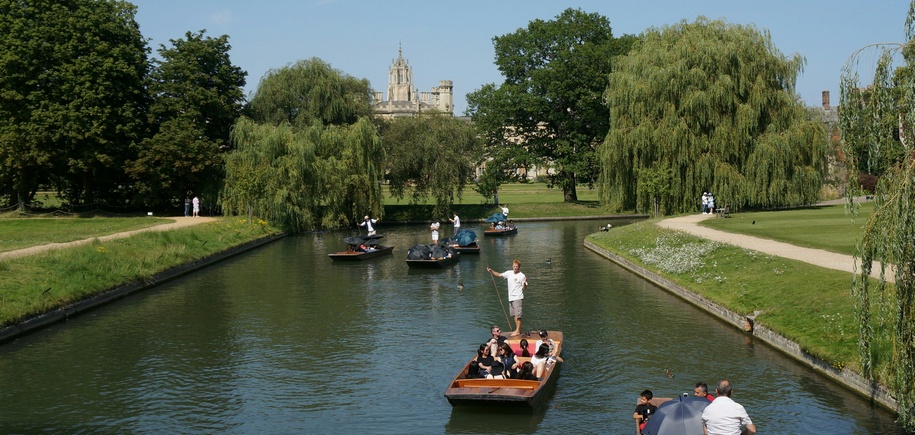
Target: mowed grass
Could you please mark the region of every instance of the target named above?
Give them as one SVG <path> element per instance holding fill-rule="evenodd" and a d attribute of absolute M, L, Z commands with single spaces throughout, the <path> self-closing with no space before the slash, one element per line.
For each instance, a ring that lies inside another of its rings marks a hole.
<path fill-rule="evenodd" d="M 788 243 L 799 246 L 824 250 L 849 255 L 855 255 L 857 243 L 861 240 L 863 226 L 873 209 L 873 202 L 862 203 L 856 217 L 847 213 L 844 205 L 821 206 L 779 211 L 733 213 L 728 219 L 710 219 L 702 221 L 700 225 L 724 231 L 749 235 Z"/>
<path fill-rule="evenodd" d="M 102 236 L 115 233 L 145 228 L 173 221 L 169 219 L 146 217 L 114 218 L 98 217 L 91 218 L 20 218 L 0 219 L 0 252 L 10 251 L 38 245 L 53 243 L 62 243 Z"/>
<path fill-rule="evenodd" d="M 837 369 L 848 368 L 860 373 L 857 346 L 858 330 L 851 293 L 852 273 L 832 270 L 700 238 L 684 233 L 658 227 L 655 220 L 649 220 L 590 235 L 588 240 L 654 272 L 734 312 L 746 315 L 757 313 L 756 323 L 765 326 L 798 343 L 803 350 L 827 362 Z M 879 334 L 874 346 L 878 361 L 875 370 L 879 381 L 886 385 L 891 381 L 889 334 Z M 809 213 L 821 212 L 817 210 L 798 210 L 799 214 L 787 211 L 773 212 L 770 216 L 784 212 L 790 216 L 780 218 L 786 228 L 791 228 L 792 215 L 799 222 L 809 222 Z M 825 238 L 834 230 L 828 226 L 808 226 L 807 238 L 816 239 L 813 233 Z M 769 233 L 773 239 L 788 240 L 793 239 L 770 228 Z M 824 245 L 837 246 L 843 243 L 833 242 Z"/>
<path fill-rule="evenodd" d="M 127 238 L 52 250 L 18 258 L 0 260 L 0 327 L 20 322 L 33 316 L 59 308 L 124 284 L 139 280 L 147 280 L 155 274 L 176 266 L 189 263 L 256 239 L 279 233 L 264 221 L 248 224 L 245 218 L 224 218 L 216 221 L 168 231 L 140 233 Z"/>
<path fill-rule="evenodd" d="M 580 216 L 605 216 L 611 214 L 599 206 L 597 190 L 589 190 L 584 186 L 577 190 L 579 201 L 572 203 L 565 203 L 562 191 L 555 188 L 548 188 L 545 183 L 515 183 L 502 186 L 499 191 L 499 203 L 509 206 L 511 218 L 563 217 Z M 384 186 L 385 203 L 385 221 L 429 221 L 435 219 L 445 221 L 452 216 L 433 216 L 433 201 L 429 198 L 417 204 L 411 204 L 407 198 L 400 200 L 391 197 L 387 186 Z M 470 187 L 465 190 L 461 199 L 456 199 L 451 211 L 456 212 L 465 221 L 488 218 L 493 213 L 502 211 L 492 202 L 492 198 L 484 198 Z"/>

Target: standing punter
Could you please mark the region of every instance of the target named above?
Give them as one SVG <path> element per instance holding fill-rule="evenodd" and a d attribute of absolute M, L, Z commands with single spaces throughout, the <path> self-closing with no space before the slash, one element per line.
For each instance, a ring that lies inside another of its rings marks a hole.
<path fill-rule="evenodd" d="M 494 276 L 506 279 L 508 284 L 508 297 L 510 309 L 510 314 L 515 317 L 516 329 L 509 335 L 518 337 L 521 333 L 522 305 L 524 294 L 524 290 L 528 285 L 526 276 L 520 272 L 520 260 L 514 259 L 511 270 L 501 273 L 496 272 L 490 268 L 486 270 Z"/>

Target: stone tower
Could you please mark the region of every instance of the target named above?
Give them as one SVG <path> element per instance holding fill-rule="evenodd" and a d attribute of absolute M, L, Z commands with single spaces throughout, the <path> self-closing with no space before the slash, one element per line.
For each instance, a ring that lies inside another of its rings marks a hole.
<path fill-rule="evenodd" d="M 413 86 L 412 70 L 408 63 L 402 56 L 402 48 L 398 48 L 398 57 L 393 63 L 389 71 L 388 86 L 388 101 L 397 102 L 407 102 L 414 101 L 415 97 L 415 92 Z"/>
<path fill-rule="evenodd" d="M 420 92 L 414 87 L 412 69 L 407 60 L 403 58 L 402 48 L 398 47 L 398 57 L 393 61 L 388 73 L 387 101 L 381 91 L 373 91 L 374 111 L 376 115 L 385 118 L 401 116 L 411 116 L 424 111 L 434 110 L 448 114 L 453 114 L 454 107 L 453 84 L 452 80 L 440 80 L 439 85 L 426 92 Z"/>

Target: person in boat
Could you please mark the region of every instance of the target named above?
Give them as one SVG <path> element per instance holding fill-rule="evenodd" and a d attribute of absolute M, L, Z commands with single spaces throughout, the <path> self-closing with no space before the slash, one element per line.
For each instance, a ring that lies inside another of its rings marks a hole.
<path fill-rule="evenodd" d="M 653 397 L 653 393 L 649 390 L 645 389 L 640 395 L 633 416 L 636 422 L 637 431 L 637 435 L 641 435 L 644 427 L 657 410 L 657 406 L 651 404 L 651 400 Z"/>
<path fill-rule="evenodd" d="M 439 235 L 440 223 L 436 219 L 430 226 L 430 227 L 432 235 L 432 244 L 434 245 L 438 243 Z"/>
<path fill-rule="evenodd" d="M 488 343 L 484 343 L 480 345 L 476 359 L 477 365 L 479 368 L 479 377 L 487 377 L 490 375 L 493 368 L 494 360 Z"/>
<path fill-rule="evenodd" d="M 520 347 L 519 351 L 515 354 L 518 356 L 525 357 L 530 357 L 531 355 L 528 348 L 528 341 L 525 339 L 521 339 L 519 345 L 520 343 Z"/>
<path fill-rule="evenodd" d="M 532 356 L 530 361 L 533 365 L 534 369 L 533 373 L 538 379 L 542 379 L 551 358 L 549 351 L 549 346 L 546 344 L 541 344 L 534 355 Z"/>
<path fill-rule="evenodd" d="M 514 316 L 516 325 L 515 330 L 509 335 L 514 336 L 521 336 L 522 309 L 522 305 L 524 297 L 524 291 L 528 285 L 527 277 L 520 271 L 521 264 L 519 260 L 515 259 L 512 264 L 512 270 L 501 273 L 496 272 L 490 268 L 486 270 L 493 276 L 506 279 L 508 284 L 508 296 L 510 311 L 510 315 Z"/>
<path fill-rule="evenodd" d="M 492 337 L 490 339 L 487 343 L 490 347 L 491 353 L 492 355 L 496 355 L 498 353 L 498 349 L 501 344 L 505 343 L 506 337 L 502 336 L 501 333 L 500 327 L 494 324 L 491 328 L 491 333 Z"/>
<path fill-rule="evenodd" d="M 694 395 L 698 397 L 703 397 L 712 402 L 715 398 L 712 394 L 708 393 L 708 387 L 706 383 L 702 382 L 698 382 L 695 386 L 694 391 Z"/>
<path fill-rule="evenodd" d="M 358 223 L 358 225 L 366 227 L 368 231 L 368 235 L 376 235 L 376 230 L 374 226 L 380 219 L 371 219 L 367 214 L 364 218 L 363 222 Z"/>
<path fill-rule="evenodd" d="M 505 229 L 505 225 L 504 222 L 500 221 L 493 227 L 498 230 L 503 230 Z"/>
<path fill-rule="evenodd" d="M 497 351 L 498 353 L 493 355 L 493 360 L 490 372 L 486 377 L 488 379 L 505 379 L 509 377 L 508 371 L 510 370 L 510 367 L 503 358 L 504 351 L 500 346 Z"/>
<path fill-rule="evenodd" d="M 555 356 L 557 351 L 558 351 L 558 347 L 553 340 L 549 338 L 547 330 L 540 330 L 539 333 L 540 338 L 535 344 L 535 349 L 539 349 L 541 344 L 547 344 L 550 349 L 549 356 Z"/>
<path fill-rule="evenodd" d="M 509 210 L 506 203 L 501 206 L 501 210 L 502 214 L 506 216 L 506 219 L 509 213 Z"/>
<path fill-rule="evenodd" d="M 453 211 L 453 217 L 448 220 L 453 224 L 454 234 L 457 234 L 460 229 L 461 226 L 460 219 L 457 213 Z"/>
<path fill-rule="evenodd" d="M 706 434 L 711 435 L 733 434 L 752 435 L 757 432 L 757 428 L 748 415 L 744 407 L 731 399 L 733 388 L 729 379 L 721 379 L 716 388 L 716 399 L 708 405 L 702 413 L 701 420 Z"/>
<path fill-rule="evenodd" d="M 521 363 L 518 374 L 518 379 L 525 380 L 532 380 L 536 381 L 538 380 L 534 373 L 534 365 L 529 361 Z"/>
<path fill-rule="evenodd" d="M 503 341 L 499 346 L 496 359 L 503 365 L 503 378 L 513 378 L 517 374 L 518 364 L 516 361 L 515 355 L 510 345 Z"/>
<path fill-rule="evenodd" d="M 368 248 L 369 249 L 365 244 L 360 244 L 357 249 L 358 252 L 368 252 Z"/>

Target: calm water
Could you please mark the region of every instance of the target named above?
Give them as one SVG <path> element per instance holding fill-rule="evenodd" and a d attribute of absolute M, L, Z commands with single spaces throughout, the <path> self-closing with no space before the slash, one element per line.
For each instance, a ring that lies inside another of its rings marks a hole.
<path fill-rule="evenodd" d="M 403 260 L 409 247 L 430 238 L 425 227 L 381 227 L 387 243 L 396 245 L 395 255 L 363 263 L 335 264 L 325 255 L 338 249 L 346 232 L 291 237 L 0 347 L 0 433 L 355 433 L 551 433 L 568 432 L 632 434 L 632 413 L 638 393 L 647 387 L 663 398 L 690 391 L 697 380 L 713 384 L 723 376 L 734 382 L 735 394 L 762 433 L 901 434 L 890 415 L 772 350 L 589 251 L 581 243 L 599 222 L 522 223 L 519 235 L 503 239 L 482 239 L 483 255 L 465 256 L 458 265 L 443 271 L 409 271 Z M 556 329 L 565 332 L 564 364 L 554 396 L 536 412 L 452 408 L 442 395 L 448 382 L 487 337 L 490 323 L 509 329 L 501 303 L 506 297 L 505 282 L 491 279 L 484 269 L 509 270 L 515 257 L 529 277 L 523 329 Z"/>

